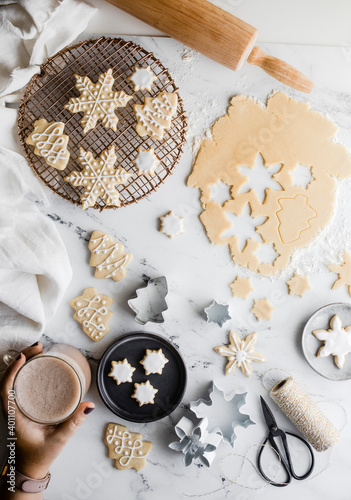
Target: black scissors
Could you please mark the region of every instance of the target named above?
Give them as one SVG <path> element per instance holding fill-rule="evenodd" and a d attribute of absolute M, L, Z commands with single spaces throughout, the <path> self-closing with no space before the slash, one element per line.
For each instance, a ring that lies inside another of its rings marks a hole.
<path fill-rule="evenodd" d="M 260 397 L 264 417 L 268 427 L 269 431 L 268 435 L 264 442 L 263 442 L 257 457 L 257 465 L 260 473 L 268 482 L 274 486 L 281 487 L 287 486 L 291 481 L 292 477 L 297 480 L 303 480 L 310 476 L 314 467 L 314 457 L 312 449 L 308 442 L 300 436 L 287 431 L 285 432 L 278 428 L 276 421 L 270 409 L 264 399 Z M 302 441 L 309 450 L 311 458 L 311 463 L 310 467 L 306 473 L 300 476 L 295 473 L 293 466 L 289 448 L 286 435 L 289 435 Z M 261 462 L 261 456 L 267 441 L 274 450 L 278 459 L 281 463 L 287 474 L 287 480 L 284 482 L 275 482 L 266 476 L 262 469 Z M 281 438 L 285 455 L 282 454 L 277 445 L 275 439 L 275 438 Z"/>

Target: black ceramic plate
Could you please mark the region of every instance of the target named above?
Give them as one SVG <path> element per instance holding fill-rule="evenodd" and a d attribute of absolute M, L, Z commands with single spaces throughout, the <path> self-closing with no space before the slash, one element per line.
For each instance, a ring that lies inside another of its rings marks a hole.
<path fill-rule="evenodd" d="M 158 420 L 170 414 L 180 403 L 185 391 L 186 383 L 186 369 L 183 361 L 179 353 L 168 341 L 161 337 L 150 333 L 131 333 L 121 337 L 105 351 L 100 361 L 97 373 L 97 385 L 100 396 L 107 407 L 119 417 L 132 422 L 150 422 Z M 157 350 L 161 348 L 165 356 L 169 361 L 164 367 L 161 375 L 157 374 L 146 375 L 143 366 L 139 363 L 144 358 L 146 349 Z M 108 376 L 111 370 L 111 361 L 123 361 L 124 357 L 136 369 L 133 374 L 133 382 L 118 385 L 114 379 Z M 142 383 L 148 380 L 158 391 L 155 396 L 154 404 L 147 404 L 140 407 L 137 401 L 130 396 L 134 393 L 134 383 Z"/>

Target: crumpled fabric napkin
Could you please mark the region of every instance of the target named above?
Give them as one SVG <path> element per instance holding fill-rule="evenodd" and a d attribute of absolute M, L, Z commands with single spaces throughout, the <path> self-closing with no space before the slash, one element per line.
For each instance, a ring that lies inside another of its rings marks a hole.
<path fill-rule="evenodd" d="M 72 272 L 66 250 L 53 221 L 40 212 L 40 202 L 47 203 L 44 191 L 23 156 L 17 136 L 16 125 L 16 111 L 5 107 L 5 102 L 17 101 L 20 96 L 7 95 L 23 88 L 32 76 L 40 71 L 40 64 L 67 44 L 71 43 L 86 26 L 96 9 L 79 0 L 0 0 L 0 209 L 0 366 L 3 353 L 10 348 L 20 349 L 38 340 L 43 332 L 48 321 L 54 316 L 72 276 Z"/>

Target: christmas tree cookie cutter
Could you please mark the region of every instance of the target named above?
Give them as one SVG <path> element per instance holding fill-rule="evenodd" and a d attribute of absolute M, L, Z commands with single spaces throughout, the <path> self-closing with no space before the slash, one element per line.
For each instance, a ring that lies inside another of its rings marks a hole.
<path fill-rule="evenodd" d="M 147 276 L 143 274 L 143 278 L 146 283 L 146 287 L 139 288 L 128 302 L 128 304 L 135 314 L 135 320 L 140 324 L 144 325 L 148 322 L 163 323 L 164 321 L 163 312 L 169 308 L 165 299 L 168 293 L 168 287 L 166 277 L 159 277 L 151 279 Z"/>

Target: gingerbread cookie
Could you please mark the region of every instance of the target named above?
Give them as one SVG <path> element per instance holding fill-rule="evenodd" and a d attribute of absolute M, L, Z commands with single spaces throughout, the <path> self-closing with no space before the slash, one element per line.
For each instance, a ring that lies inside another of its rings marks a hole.
<path fill-rule="evenodd" d="M 158 166 L 160 162 L 154 152 L 153 148 L 147 149 L 149 150 L 144 150 L 139 147 L 138 150 L 138 154 L 134 160 L 131 162 L 136 166 L 139 176 L 144 175 L 150 175 L 150 176 L 154 175 L 156 167 Z"/>
<path fill-rule="evenodd" d="M 176 93 L 170 93 L 162 92 L 156 98 L 146 97 L 143 105 L 139 104 L 134 104 L 134 112 L 137 120 L 137 124 L 135 128 L 137 133 L 142 137 L 147 135 L 158 140 L 163 140 L 164 130 L 170 128 L 171 124 L 171 120 L 177 109 L 178 98 Z"/>
<path fill-rule="evenodd" d="M 115 467 L 119 470 L 124 470 L 132 468 L 138 471 L 147 465 L 146 459 L 152 447 L 152 442 L 148 441 L 143 441 L 141 433 L 134 433 L 129 431 L 125 426 L 113 423 L 109 423 L 106 429 L 105 438 L 105 442 L 108 447 L 108 457 L 115 460 Z"/>
<path fill-rule="evenodd" d="M 44 119 L 41 119 L 34 122 L 34 131 L 30 134 L 26 140 L 27 144 L 35 146 L 34 153 L 44 158 L 48 165 L 62 171 L 66 167 L 69 160 L 70 154 L 67 148 L 69 137 L 63 133 L 65 125 L 61 122 L 48 122 Z"/>
<path fill-rule="evenodd" d="M 242 341 L 236 332 L 232 331 L 229 333 L 230 345 L 222 345 L 214 348 L 216 352 L 223 356 L 229 358 L 225 370 L 226 376 L 234 371 L 238 366 L 246 376 L 251 376 L 252 372 L 251 362 L 262 362 L 266 360 L 263 355 L 254 349 L 257 339 L 257 334 L 253 333 L 249 335 Z"/>
<path fill-rule="evenodd" d="M 122 361 L 111 361 L 111 370 L 108 376 L 112 377 L 116 381 L 117 385 L 127 382 L 132 382 L 132 378 L 135 368 L 131 366 L 126 358 Z"/>
<path fill-rule="evenodd" d="M 115 132 L 117 128 L 118 119 L 114 112 L 115 108 L 120 107 L 125 107 L 129 101 L 133 96 L 127 95 L 124 91 L 115 92 L 111 89 L 114 83 L 114 79 L 112 75 L 112 69 L 110 68 L 104 73 L 100 75 L 96 84 L 93 83 L 88 76 L 82 77 L 75 74 L 76 82 L 76 86 L 80 93 L 79 97 L 71 98 L 68 103 L 64 107 L 73 113 L 82 112 L 84 115 L 81 121 L 82 126 L 84 127 L 83 132 L 86 133 L 91 129 L 95 128 L 97 121 L 101 120 L 103 124 L 106 128 L 110 128 Z"/>
<path fill-rule="evenodd" d="M 131 397 L 137 400 L 139 404 L 140 407 L 144 405 L 145 404 L 154 404 L 154 400 L 155 396 L 158 391 L 158 390 L 154 388 L 148 380 L 144 383 L 136 383 L 134 384 L 135 390 L 132 396 Z"/>
<path fill-rule="evenodd" d="M 140 362 L 143 366 L 145 370 L 146 375 L 155 374 L 161 374 L 164 367 L 169 360 L 165 357 L 163 353 L 161 348 L 158 350 L 154 350 L 146 349 L 146 353 L 144 357 Z"/>
<path fill-rule="evenodd" d="M 150 91 L 153 83 L 157 78 L 151 70 L 149 65 L 145 68 L 141 67 L 134 67 L 134 71 L 132 75 L 128 79 L 133 83 L 134 87 L 134 91 L 145 90 Z"/>
<path fill-rule="evenodd" d="M 75 310 L 74 319 L 81 324 L 84 332 L 95 342 L 100 340 L 108 333 L 109 329 L 108 322 L 112 315 L 112 313 L 108 308 L 114 301 L 106 295 L 98 294 L 96 288 L 88 288 L 84 290 L 83 295 L 76 297 L 69 302 L 70 306 Z"/>
<path fill-rule="evenodd" d="M 132 259 L 132 254 L 128 253 L 124 253 L 124 247 L 121 243 L 117 242 L 109 235 L 101 231 L 94 231 L 91 236 L 88 247 L 91 252 L 91 257 L 89 263 L 89 265 L 96 268 L 94 276 L 97 278 L 111 278 L 116 281 L 119 281 L 125 277 L 126 273 L 126 269 Z"/>
<path fill-rule="evenodd" d="M 338 368 L 342 369 L 344 364 L 346 355 L 351 352 L 351 325 L 342 328 L 342 322 L 338 315 L 334 315 L 330 322 L 330 329 L 326 330 L 320 329 L 312 332 L 318 340 L 323 341 L 324 345 L 319 350 L 316 357 L 326 357 L 330 355 L 334 355 L 334 362 Z"/>
<path fill-rule="evenodd" d="M 65 177 L 65 181 L 69 182 L 75 186 L 81 186 L 85 189 L 81 196 L 82 209 L 86 209 L 95 205 L 97 199 L 101 197 L 105 204 L 120 207 L 119 193 L 115 186 L 119 184 L 125 184 L 132 175 L 127 172 L 122 168 L 113 168 L 117 158 L 115 151 L 115 147 L 112 146 L 108 149 L 103 151 L 97 159 L 94 158 L 92 153 L 87 151 L 80 147 L 80 154 L 78 159 L 83 166 L 83 171 L 73 171 L 69 176 Z"/>

